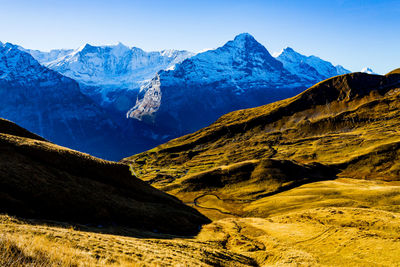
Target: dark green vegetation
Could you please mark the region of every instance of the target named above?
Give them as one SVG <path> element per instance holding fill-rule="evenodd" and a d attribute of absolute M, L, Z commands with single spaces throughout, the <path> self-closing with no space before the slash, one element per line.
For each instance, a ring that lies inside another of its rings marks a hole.
<path fill-rule="evenodd" d="M 210 221 L 194 209 L 186 206 L 177 199 L 151 187 L 144 182 L 131 175 L 127 166 L 122 164 L 101 160 L 91 156 L 55 145 L 25 130 L 9 121 L 0 119 L 0 212 L 26 217 L 92 224 L 96 225 L 114 225 L 131 227 L 167 233 L 182 234 L 195 234 L 201 225 Z"/>

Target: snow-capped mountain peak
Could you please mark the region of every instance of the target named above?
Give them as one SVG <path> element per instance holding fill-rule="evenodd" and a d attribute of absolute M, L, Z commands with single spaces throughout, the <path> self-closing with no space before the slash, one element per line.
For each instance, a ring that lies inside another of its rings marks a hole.
<path fill-rule="evenodd" d="M 174 65 L 193 55 L 193 53 L 187 51 L 171 50 L 167 50 L 152 52 L 147 52 L 137 47 L 129 47 L 121 43 L 114 45 L 95 46 L 88 43 L 74 50 L 56 50 L 48 53 L 20 48 L 20 50 L 30 53 L 34 57 L 43 65 L 47 67 L 79 82 L 81 90 L 84 94 L 90 97 L 97 103 L 104 107 L 111 108 L 124 113 L 135 103 L 137 94 L 141 85 L 153 78 L 157 72 L 161 70 L 172 69 Z"/>
<path fill-rule="evenodd" d="M 234 54 L 238 55 L 238 53 L 240 53 L 244 52 L 245 53 L 240 55 L 245 56 L 247 56 L 253 54 L 257 54 L 261 55 L 262 53 L 262 56 L 268 58 L 272 58 L 272 57 L 266 48 L 256 40 L 253 36 L 248 33 L 244 33 L 237 35 L 233 40 L 229 41 L 222 47 L 215 50 L 216 51 L 224 49 L 228 49 L 237 53 Z"/>
<path fill-rule="evenodd" d="M 230 82 L 235 81 L 235 86 L 240 90 L 248 90 L 250 81 L 263 81 L 276 82 L 284 76 L 291 81 L 290 73 L 283 69 L 282 63 L 273 58 L 265 47 L 254 39 L 250 34 L 245 33 L 239 35 L 219 48 L 199 53 L 177 65 L 174 72 L 166 75 L 175 77 L 179 79 L 184 76 L 191 77 L 181 82 L 198 84 L 206 84 L 218 82 L 220 86 L 225 86 L 221 81 L 226 81 L 226 86 L 232 86 Z M 240 86 L 240 84 L 245 85 L 247 86 Z"/>
<path fill-rule="evenodd" d="M 4 81 L 10 81 L 17 82 L 21 84 L 37 84 L 42 83 L 45 79 L 47 84 L 53 82 L 56 83 L 60 81 L 60 80 L 69 79 L 51 70 L 44 67 L 28 53 L 20 50 L 19 46 L 9 43 L 4 44 L 0 45 L 0 79 Z"/>
<path fill-rule="evenodd" d="M 373 68 L 368 67 L 364 67 L 361 71 L 361 72 L 371 74 L 378 74 L 376 73 L 371 69 Z"/>
<path fill-rule="evenodd" d="M 221 47 L 203 52 L 185 60 L 181 63 L 176 65 L 174 70 L 159 72 L 157 76 L 148 83 L 142 86 L 135 106 L 127 113 L 127 117 L 165 126 L 166 129 L 172 127 L 171 131 L 183 133 L 196 130 L 201 126 L 206 125 L 225 113 L 237 109 L 260 105 L 271 99 L 279 98 L 285 95 L 291 95 L 294 89 L 305 87 L 299 82 L 299 78 L 284 69 L 282 63 L 272 57 L 266 48 L 254 39 L 250 34 L 245 33 L 239 35 Z"/>
<path fill-rule="evenodd" d="M 148 52 L 136 47 L 131 48 L 119 42 L 117 45 L 101 46 L 96 46 L 89 44 L 84 45 L 66 55 L 64 55 L 57 59 L 49 62 L 40 62 L 46 66 L 57 71 L 66 76 L 74 79 L 84 85 L 110 88 L 112 87 L 118 90 L 125 89 L 138 89 L 142 83 L 152 78 L 160 70 L 167 69 L 176 64 L 193 55 L 192 53 L 186 51 L 168 50 L 157 52 Z"/>
<path fill-rule="evenodd" d="M 228 42 L 228 43 L 237 45 L 237 47 L 245 48 L 245 45 L 249 43 L 255 43 L 259 44 L 255 39 L 253 36 L 248 33 L 242 33 L 238 35 L 233 39 L 234 40 Z"/>
<path fill-rule="evenodd" d="M 309 56 L 303 55 L 288 47 L 284 49 L 279 53 L 274 54 L 277 60 L 281 61 L 286 69 L 290 71 L 291 73 L 301 77 L 311 83 L 315 83 L 328 78 L 351 72 L 340 66 L 341 65 L 335 66 L 331 63 L 313 55 Z"/>
<path fill-rule="evenodd" d="M 279 58 L 284 58 L 289 61 L 294 62 L 300 61 L 304 59 L 304 56 L 301 54 L 295 51 L 294 49 L 290 47 L 286 47 L 279 52 L 274 54 L 274 57 Z"/>
<path fill-rule="evenodd" d="M 116 57 L 121 57 L 123 56 L 130 51 L 130 48 L 127 46 L 126 46 L 120 42 L 118 44 L 112 47 L 111 53 Z"/>

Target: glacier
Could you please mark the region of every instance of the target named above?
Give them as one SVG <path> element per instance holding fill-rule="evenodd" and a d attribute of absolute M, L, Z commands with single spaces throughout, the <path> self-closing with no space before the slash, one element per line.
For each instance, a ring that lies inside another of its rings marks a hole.
<path fill-rule="evenodd" d="M 94 155 L 105 159 L 116 160 L 129 155 L 133 151 L 140 151 L 150 148 L 156 144 L 148 137 L 147 128 L 142 126 L 137 129 L 134 122 L 127 123 L 123 126 L 116 123 L 110 114 L 86 95 L 82 94 L 79 85 L 76 81 L 46 67 L 42 65 L 28 53 L 23 51 L 16 45 L 8 43 L 0 45 L 0 116 L 10 120 L 54 143 Z"/>

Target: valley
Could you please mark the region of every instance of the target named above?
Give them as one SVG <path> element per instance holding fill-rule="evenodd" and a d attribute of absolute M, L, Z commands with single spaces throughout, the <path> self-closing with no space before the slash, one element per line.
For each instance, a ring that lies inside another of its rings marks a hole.
<path fill-rule="evenodd" d="M 201 266 L 396 266 L 400 260 L 400 186 L 398 156 L 400 140 L 397 129 L 400 123 L 399 103 L 400 71 L 397 69 L 385 75 L 374 75 L 363 73 L 344 74 L 320 82 L 294 97 L 262 106 L 228 113 L 209 126 L 191 134 L 175 139 L 145 152 L 123 159 L 120 163 L 106 161 L 56 145 L 6 120 L 0 120 L 0 147 L 5 157 L 0 166 L 1 182 L 0 251 L 1 265 L 16 266 L 30 264 L 34 266 L 168 266 L 172 265 Z"/>
<path fill-rule="evenodd" d="M 368 34 L 340 21 L 340 32 L 321 25 L 321 29 L 334 37 L 315 32 L 313 28 L 322 21 L 301 25 L 322 2 L 303 12 L 292 12 L 287 6 L 271 24 L 257 21 L 274 14 L 270 10 L 257 17 L 257 10 L 250 9 L 227 21 L 234 24 L 248 11 L 258 28 L 266 28 L 258 41 L 247 32 L 237 34 L 237 28 L 219 33 L 215 20 L 222 21 L 229 8 L 206 10 L 206 14 L 216 12 L 211 30 L 197 39 L 201 24 L 209 22 L 196 15 L 196 26 L 185 23 L 191 19 L 183 8 L 168 9 L 173 3 L 138 14 L 127 9 L 129 16 L 119 14 L 114 8 L 119 4 L 116 0 L 103 16 L 93 11 L 104 4 L 90 5 L 90 12 L 80 13 L 81 3 L 64 8 L 51 23 L 39 28 L 45 32 L 53 24 L 58 27 L 63 14 L 69 15 L 61 40 L 75 49 L 54 49 L 47 52 L 0 41 L 0 267 L 100 266 L 400 266 L 400 68 L 380 76 L 367 66 L 360 72 L 352 72 L 337 62 L 357 68 L 374 63 L 378 71 L 394 66 L 388 62 L 380 63 L 368 49 L 380 55 L 389 50 L 390 36 L 381 25 L 368 24 Z M 284 33 L 286 13 L 295 18 L 295 26 L 290 38 L 297 42 L 295 50 L 273 36 Z M 190 41 L 193 49 L 212 37 L 211 48 L 197 52 L 159 47 L 183 47 Z M 97 45 L 108 38 L 112 41 L 117 35 L 135 44 Z M 137 41 L 129 36 L 148 24 L 155 26 Z M 18 32 L 15 20 L 7 19 L 4 31 Z M 102 19 L 73 26 L 81 18 L 94 18 L 90 13 Z M 351 7 L 341 14 L 340 19 L 361 7 L 344 2 Z M 40 19 L 31 19 L 20 27 L 36 30 L 33 24 Z M 43 38 L 30 38 L 39 42 L 62 31 L 58 28 Z M 48 5 L 42 19 L 51 18 L 52 6 Z M 78 38 L 78 30 L 96 25 Z M 131 18 L 139 18 L 140 26 L 127 23 Z M 175 11 L 176 18 L 187 18 L 169 25 Z M 8 36 L 24 45 L 35 44 Z M 147 46 L 155 51 L 145 51 L 136 45 L 143 45 Z M 187 26 L 191 34 L 185 36 L 182 26 Z M 366 40 L 375 27 L 374 40 Z M 101 36 L 95 37 L 95 29 L 101 29 Z M 286 47 L 277 53 L 267 50 Z M 376 43 L 384 43 L 377 52 Z M 329 17 L 331 11 L 319 13 Z M 331 61 L 314 56 L 314 52 Z M 192 9 L 202 11 L 200 4 Z M 107 19 L 117 14 L 112 23 Z M 343 37 L 350 28 L 351 36 Z M 169 42 L 159 43 L 165 37 Z M 397 55 L 391 51 L 390 59 Z"/>

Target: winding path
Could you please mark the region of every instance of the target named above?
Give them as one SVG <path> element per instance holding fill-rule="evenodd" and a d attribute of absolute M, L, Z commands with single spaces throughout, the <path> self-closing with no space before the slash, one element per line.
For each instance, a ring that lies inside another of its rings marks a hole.
<path fill-rule="evenodd" d="M 207 194 L 203 194 L 197 197 L 193 200 L 194 205 L 199 208 L 211 210 L 214 210 L 223 214 L 229 215 L 236 216 L 238 217 L 239 215 L 229 212 L 223 211 L 217 208 L 210 207 L 206 207 L 199 205 L 198 200 L 206 196 L 213 196 L 217 198 L 219 200 L 223 202 L 225 202 L 225 200 L 221 199 L 218 195 L 210 193 L 205 193 Z"/>

